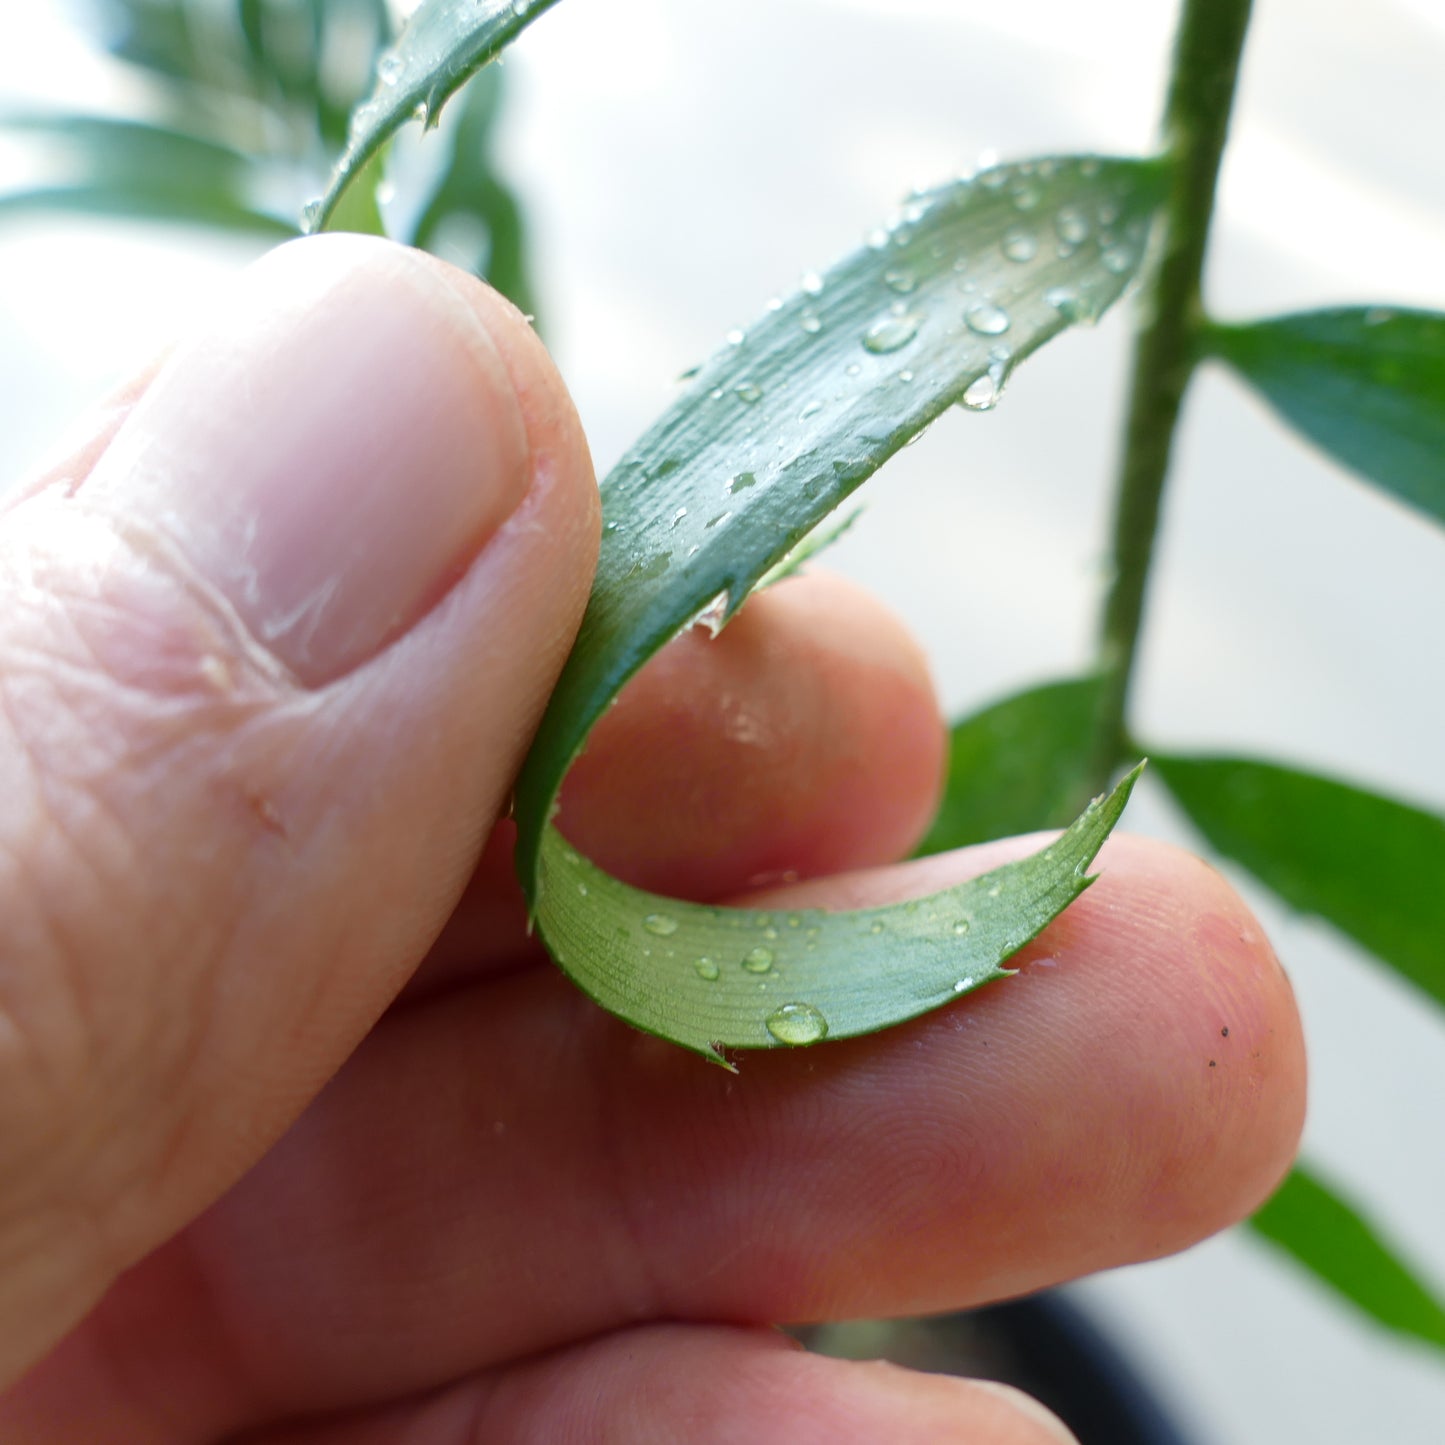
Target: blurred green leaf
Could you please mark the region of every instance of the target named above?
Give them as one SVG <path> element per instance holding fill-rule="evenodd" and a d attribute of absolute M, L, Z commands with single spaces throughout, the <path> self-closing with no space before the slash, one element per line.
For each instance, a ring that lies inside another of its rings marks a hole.
<path fill-rule="evenodd" d="M 86 116 L 12 116 L 0 118 L 2 127 L 32 142 L 44 164 L 45 179 L 0 193 L 0 212 L 47 208 L 181 220 L 285 236 L 297 234 L 288 203 L 295 189 L 280 188 L 277 207 L 266 205 L 249 158 L 216 142 L 135 121 Z"/>
<path fill-rule="evenodd" d="M 1255 1231 L 1288 1253 L 1326 1285 L 1388 1329 L 1445 1351 L 1445 1305 L 1354 1207 L 1304 1167 L 1297 1165 L 1275 1194 L 1248 1222 Z"/>
<path fill-rule="evenodd" d="M 342 193 L 369 158 L 409 119 L 418 118 L 434 126 L 447 99 L 558 0 L 471 0 L 463 5 L 454 0 L 422 0 L 393 45 L 378 61 L 376 85 L 369 99 L 352 114 L 346 147 L 321 198 L 307 206 L 306 229 L 323 229 Z"/>
<path fill-rule="evenodd" d="M 1087 794 L 1093 724 L 1101 686 L 1095 677 L 1053 682 L 1005 698 L 955 724 L 951 733 L 945 791 L 936 817 L 917 853 L 925 855 L 1010 835 L 1064 826 Z"/>
<path fill-rule="evenodd" d="M 496 174 L 493 152 L 495 127 L 504 93 L 504 72 L 494 66 L 478 75 L 463 99 L 456 122 L 447 129 L 451 149 L 445 166 L 410 235 L 401 237 L 410 243 L 472 267 L 523 312 L 534 317 L 539 309 L 527 259 L 527 240 L 521 210 L 509 187 Z M 470 257 L 449 255 L 448 239 L 455 236 L 459 227 L 484 241 L 484 251 L 475 264 Z"/>
<path fill-rule="evenodd" d="M 1445 522 L 1445 314 L 1388 307 L 1356 307 L 1283 316 L 1248 325 L 1208 327 L 1204 339 L 1205 350 L 1236 368 L 1301 433 L 1361 476 L 1438 521 Z"/>
<path fill-rule="evenodd" d="M 1193 822 L 1218 852 L 1242 865 L 1293 907 L 1328 920 L 1439 1002 L 1445 1004 L 1445 817 L 1337 781 L 1272 764 L 1236 758 L 1176 756 L 1149 749 L 1152 765 Z"/>

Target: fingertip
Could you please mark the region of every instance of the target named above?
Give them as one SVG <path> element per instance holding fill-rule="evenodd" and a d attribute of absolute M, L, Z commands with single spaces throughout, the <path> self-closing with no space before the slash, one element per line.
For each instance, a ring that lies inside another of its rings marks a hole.
<path fill-rule="evenodd" d="M 715 639 L 698 628 L 683 634 L 646 665 L 596 730 L 565 786 L 560 825 L 576 845 L 626 882 L 665 893 L 710 899 L 781 876 L 811 876 L 888 862 L 908 852 L 930 823 L 940 790 L 946 739 L 931 678 L 919 647 L 896 616 L 858 586 L 826 573 L 811 572 L 756 595 Z"/>

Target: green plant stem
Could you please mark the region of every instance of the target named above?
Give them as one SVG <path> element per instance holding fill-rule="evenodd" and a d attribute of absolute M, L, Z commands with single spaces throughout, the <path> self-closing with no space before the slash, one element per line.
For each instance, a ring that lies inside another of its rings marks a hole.
<path fill-rule="evenodd" d="M 1200 289 L 1219 166 L 1227 134 L 1240 59 L 1250 15 L 1251 0 L 1185 0 L 1176 40 L 1163 123 L 1164 155 L 1170 171 L 1169 192 L 1162 219 L 1162 253 L 1144 305 L 1147 319 L 1136 340 L 1115 505 L 1112 546 L 1112 580 L 1102 615 L 1099 666 L 1102 684 L 1088 778 L 1090 792 L 1102 791 L 1123 760 L 1127 744 L 1126 713 L 1161 502 L 1181 403 L 1197 358 L 1197 338 L 1203 319 Z"/>

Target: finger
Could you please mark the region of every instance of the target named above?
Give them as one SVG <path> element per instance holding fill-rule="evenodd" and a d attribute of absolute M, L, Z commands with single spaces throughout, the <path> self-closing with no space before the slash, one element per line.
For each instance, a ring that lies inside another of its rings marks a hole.
<path fill-rule="evenodd" d="M 617 877 L 668 896 L 713 899 L 765 880 L 874 866 L 906 855 L 928 825 L 937 804 L 946 736 L 924 658 L 905 626 L 864 589 L 825 573 L 812 573 L 756 595 L 716 639 L 698 627 L 681 635 L 646 666 L 603 719 L 565 785 L 559 823 L 574 843 Z M 412 998 L 515 959 L 527 952 L 524 907 L 513 877 L 509 830 L 487 853 L 453 920 L 407 995 Z"/>
<path fill-rule="evenodd" d="M 336 237 L 285 246 L 248 272 L 206 328 L 171 356 L 80 485 L 43 488 L 0 517 L 0 797 L 0 910 L 8 933 L 0 1012 L 0 1380 L 80 1317 L 116 1274 L 183 1224 L 255 1160 L 349 1053 L 426 951 L 469 874 L 575 629 L 595 553 L 596 497 L 585 447 L 564 390 L 532 333 L 513 309 L 461 274 L 382 242 Z"/>
<path fill-rule="evenodd" d="M 474 1379 L 421 1401 L 331 1423 L 260 1432 L 244 1445 L 451 1445 L 460 1440 L 486 1441 L 491 1445 L 552 1445 L 559 1441 L 625 1441 L 629 1445 L 734 1445 L 877 1445 L 1076 1445 L 1074 1437 L 1057 1418 L 1023 1393 L 999 1384 L 911 1372 L 889 1364 L 847 1362 L 806 1354 L 778 1333 L 692 1326 L 657 1326 L 628 1331 Z"/>
<path fill-rule="evenodd" d="M 568 778 L 559 822 L 573 843 L 631 884 L 678 896 L 714 898 L 764 879 L 821 874 L 895 861 L 911 849 L 931 821 L 941 780 L 945 736 L 925 659 L 900 621 L 862 588 L 824 572 L 786 582 L 753 598 L 715 640 L 702 628 L 691 628 L 651 662 L 616 703 Z"/>
<path fill-rule="evenodd" d="M 1217 872 L 1166 846 L 1119 838 L 1103 850 L 1100 880 L 1026 951 L 1020 975 L 878 1037 L 746 1056 L 736 1080 L 664 1043 L 630 1033 L 548 970 L 522 972 L 395 1016 L 381 1027 L 264 1163 L 185 1237 L 128 1279 L 34 1387 L 81 1440 L 105 1392 L 79 1403 L 73 1381 L 94 1355 L 115 1362 L 133 1397 L 162 1396 L 173 1411 L 192 1382 L 195 1431 L 384 1399 L 642 1318 L 767 1321 L 917 1313 L 975 1304 L 1178 1249 L 1248 1213 L 1284 1172 L 1302 1126 L 1303 1054 L 1292 993 L 1257 925 Z M 778 893 L 778 899 L 856 903 L 944 885 L 1029 845 L 1020 841 Z"/>

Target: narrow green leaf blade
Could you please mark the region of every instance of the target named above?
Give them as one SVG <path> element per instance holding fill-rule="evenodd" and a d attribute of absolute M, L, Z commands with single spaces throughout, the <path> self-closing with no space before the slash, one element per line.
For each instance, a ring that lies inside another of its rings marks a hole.
<path fill-rule="evenodd" d="M 1091 748 L 1091 728 L 1098 706 L 1100 684 L 1097 678 L 1086 677 L 1045 684 L 1005 698 L 955 724 L 951 732 L 945 793 L 932 826 L 917 851 L 922 856 L 1004 836 L 1063 826 L 1071 817 L 1085 788 Z"/>
<path fill-rule="evenodd" d="M 1266 398 L 1281 416 L 1317 445 L 1369 481 L 1440 522 L 1445 522 L 1445 314 L 1389 307 L 1355 307 L 1283 316 L 1248 325 L 1211 327 L 1205 335 L 1206 350 L 1232 366 Z"/>
<path fill-rule="evenodd" d="M 1263 762 L 1233 758 L 1175 756 L 1150 749 L 1150 758 L 1167 787 L 1216 850 L 1242 865 L 1294 907 L 1328 920 L 1439 1002 L 1445 1005 L 1445 818 L 1338 781 Z"/>
<path fill-rule="evenodd" d="M 880 912 L 859 939 L 856 922 L 802 921 L 796 947 L 772 961 L 779 977 L 753 978 L 735 956 L 749 926 L 734 915 L 630 891 L 574 857 L 550 822 L 561 779 L 599 717 L 642 664 L 695 618 L 719 627 L 781 560 L 882 463 L 953 403 L 989 407 L 1016 363 L 1072 322 L 1095 317 L 1120 294 L 1140 260 L 1160 185 L 1150 162 L 1058 157 L 1003 167 L 914 196 L 892 225 L 823 276 L 812 276 L 703 367 L 690 389 L 630 451 L 602 484 L 605 534 L 587 615 L 518 781 L 518 867 L 541 934 L 559 963 L 585 991 L 631 1022 L 703 1052 L 790 1044 L 768 1020 L 780 1004 L 808 1005 L 835 1038 L 908 1018 L 997 973 L 998 963 L 1078 892 L 1084 850 L 1091 857 L 1129 788 L 1088 814 L 1073 842 L 993 876 L 999 899 L 969 946 L 952 925 L 976 898 L 948 897 Z M 654 914 L 670 925 L 654 944 L 644 921 Z M 811 961 L 809 940 L 829 967 Z"/>
<path fill-rule="evenodd" d="M 0 117 L 1 127 L 34 144 L 47 178 L 0 193 L 0 214 L 37 209 L 58 209 L 144 217 L 255 231 L 280 236 L 295 235 L 297 229 L 283 212 L 271 210 L 263 201 L 259 169 L 244 155 L 216 142 L 146 123 L 96 116 L 53 116 L 17 115 Z"/>
<path fill-rule="evenodd" d="M 598 1003 L 635 1026 L 717 1059 L 721 1050 L 798 1046 L 874 1032 L 939 1007 L 1009 973 L 1000 964 L 1037 934 L 1091 883 L 1087 868 L 1122 811 L 1139 772 L 1137 768 L 1111 794 L 1096 800 L 1059 839 L 1035 855 L 926 898 L 874 910 L 777 912 L 693 906 L 634 889 L 610 877 L 565 845 L 543 848 L 541 925 L 546 943 L 558 965 Z"/>
<path fill-rule="evenodd" d="M 491 60 L 558 0 L 422 0 L 391 48 L 379 60 L 376 86 L 370 98 L 352 114 L 347 143 L 322 196 L 307 205 L 303 222 L 308 232 L 324 227 L 343 192 L 365 164 L 400 126 L 414 117 L 433 125 L 444 103 L 468 78 Z"/>
<path fill-rule="evenodd" d="M 524 882 L 531 889 L 541 833 L 566 768 L 623 684 L 680 629 L 717 602 L 725 620 L 759 580 L 881 465 L 948 407 L 968 397 L 990 402 L 1017 363 L 1074 321 L 1095 317 L 1119 296 L 1138 262 L 1159 189 L 1159 172 L 1148 162 L 1091 158 L 1050 158 L 995 168 L 915 197 L 887 231 L 775 306 L 701 368 L 689 389 L 624 456 L 602 484 L 604 527 L 600 560 L 587 612 L 518 782 L 517 808 Z M 1067 234 L 1086 236 L 1061 246 L 1055 241 L 1060 218 Z"/>
<path fill-rule="evenodd" d="M 1386 1328 L 1445 1351 L 1445 1305 L 1359 1212 L 1310 1171 L 1298 1164 L 1277 1192 L 1248 1222 L 1255 1231 L 1291 1255 L 1317 1278 Z"/>

